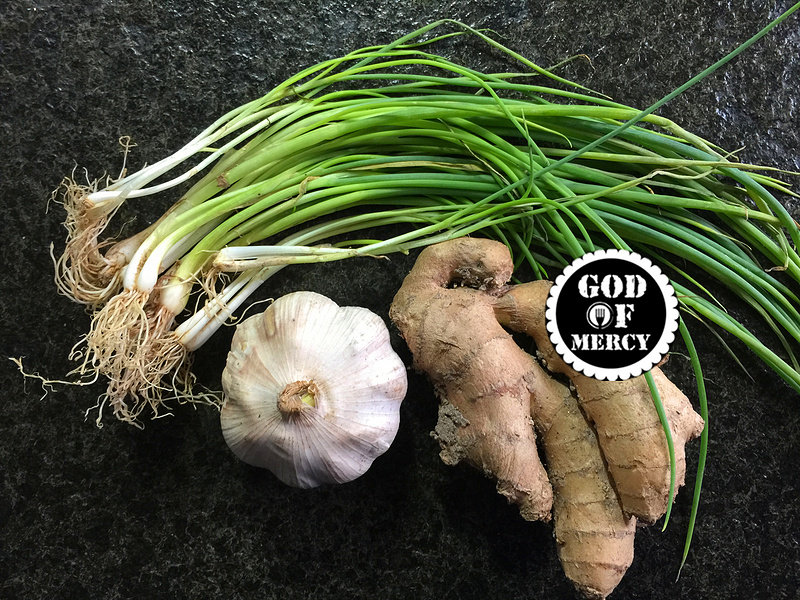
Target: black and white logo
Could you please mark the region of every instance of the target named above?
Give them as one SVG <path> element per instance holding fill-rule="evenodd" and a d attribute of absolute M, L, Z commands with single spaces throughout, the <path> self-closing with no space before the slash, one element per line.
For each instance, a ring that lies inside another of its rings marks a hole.
<path fill-rule="evenodd" d="M 558 354 L 577 371 L 597 379 L 614 381 L 639 376 L 659 363 L 667 353 L 678 325 L 677 297 L 667 277 L 649 260 L 636 253 L 620 250 L 600 250 L 581 257 L 568 266 L 556 280 L 547 300 L 546 321 L 550 339 Z"/>

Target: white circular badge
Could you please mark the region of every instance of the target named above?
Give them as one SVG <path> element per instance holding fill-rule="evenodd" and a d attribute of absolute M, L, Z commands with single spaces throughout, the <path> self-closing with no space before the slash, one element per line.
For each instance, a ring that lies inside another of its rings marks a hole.
<path fill-rule="evenodd" d="M 677 298 L 668 278 L 648 259 L 634 252 L 611 249 L 589 253 L 575 260 L 556 279 L 547 299 L 546 324 L 550 339 L 556 351 L 573 369 L 595 379 L 615 381 L 639 376 L 662 361 L 675 337 L 679 316 Z"/>

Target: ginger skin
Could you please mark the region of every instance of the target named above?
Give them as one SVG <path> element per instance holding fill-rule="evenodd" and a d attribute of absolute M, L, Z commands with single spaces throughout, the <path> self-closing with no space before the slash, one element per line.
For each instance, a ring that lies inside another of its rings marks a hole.
<path fill-rule="evenodd" d="M 551 348 L 544 324 L 544 310 L 549 282 L 506 287 L 514 266 L 505 245 L 484 239 L 458 239 L 425 248 L 394 299 L 389 313 L 414 356 L 414 366 L 428 375 L 440 400 L 439 418 L 434 435 L 440 444 L 443 462 L 453 465 L 463 460 L 498 480 L 498 491 L 519 506 L 523 518 L 549 520 L 552 509 L 558 553 L 566 575 L 587 598 L 604 599 L 616 586 L 633 560 L 633 543 L 638 505 L 648 521 L 659 517 L 668 502 L 669 468 L 665 438 L 646 383 L 634 380 L 610 384 L 570 373 Z M 660 371 L 654 373 L 672 429 L 682 482 L 685 465 L 683 443 L 700 432 L 703 422 L 692 410 L 688 401 Z M 550 370 L 570 376 L 578 397 L 565 385 L 550 377 L 534 358 L 519 348 L 502 325 L 533 337 Z M 539 433 L 547 461 L 547 473 L 538 459 L 534 429 Z M 618 477 L 623 481 L 624 496 L 620 493 Z M 663 489 L 665 467 L 667 488 Z"/>

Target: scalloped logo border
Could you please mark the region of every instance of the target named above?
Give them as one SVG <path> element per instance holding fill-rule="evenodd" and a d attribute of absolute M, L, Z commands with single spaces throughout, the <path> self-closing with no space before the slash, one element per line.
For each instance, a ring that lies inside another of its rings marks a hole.
<path fill-rule="evenodd" d="M 667 276 L 653 262 L 637 253 L 624 250 L 610 249 L 588 253 L 573 261 L 556 279 L 547 297 L 545 317 L 547 330 L 551 341 L 558 355 L 575 370 L 587 376 L 600 380 L 617 381 L 637 377 L 650 370 L 662 361 L 674 339 L 679 319 L 678 300 Z M 564 284 L 574 272 L 589 263 L 608 258 L 615 258 L 629 261 L 639 266 L 651 275 L 657 283 L 664 299 L 666 310 L 666 320 L 664 330 L 652 350 L 645 356 L 636 362 L 625 367 L 610 369 L 589 364 L 572 353 L 564 342 L 558 329 L 555 317 L 556 306 Z"/>

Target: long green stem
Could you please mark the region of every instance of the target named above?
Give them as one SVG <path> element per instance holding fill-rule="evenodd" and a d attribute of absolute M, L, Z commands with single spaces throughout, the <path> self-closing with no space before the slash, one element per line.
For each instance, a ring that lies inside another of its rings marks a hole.
<path fill-rule="evenodd" d="M 690 516 L 686 534 L 684 548 L 678 575 L 686 562 L 690 548 L 697 517 L 708 450 L 709 433 L 710 429 L 707 396 L 704 379 L 699 357 L 688 329 L 682 317 L 679 323 L 679 329 L 690 358 L 695 377 L 701 416 L 705 424 L 701 436 L 701 444 L 698 461 Z"/>

